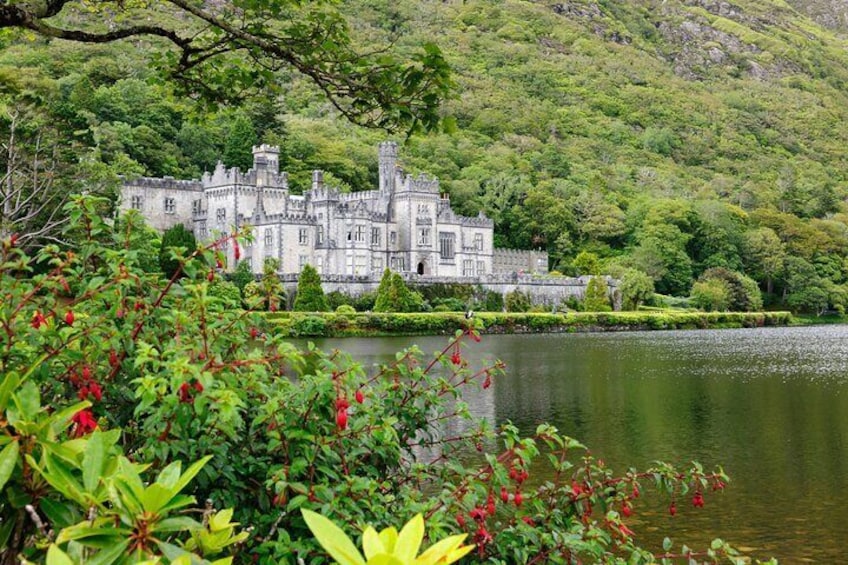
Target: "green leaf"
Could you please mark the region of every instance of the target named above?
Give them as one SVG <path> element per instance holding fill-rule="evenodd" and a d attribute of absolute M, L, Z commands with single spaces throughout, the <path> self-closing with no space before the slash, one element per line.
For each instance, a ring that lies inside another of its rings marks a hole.
<path fill-rule="evenodd" d="M 174 491 L 165 487 L 158 483 L 154 483 L 147 488 L 140 499 L 143 508 L 146 512 L 157 513 L 174 498 Z"/>
<path fill-rule="evenodd" d="M 368 561 L 366 565 L 406 565 L 407 562 L 405 562 L 392 555 L 383 553 L 372 556 Z"/>
<path fill-rule="evenodd" d="M 119 559 L 124 553 L 129 545 L 130 540 L 126 539 L 111 546 L 103 549 L 97 553 L 94 557 L 87 561 L 86 565 L 110 565 Z"/>
<path fill-rule="evenodd" d="M 305 509 L 301 509 L 304 520 L 316 539 L 320 544 L 339 565 L 365 565 L 365 560 L 353 543 L 343 531 L 330 520 L 312 511 Z"/>
<path fill-rule="evenodd" d="M 0 386 L 0 412 L 6 409 L 11 393 L 20 384 L 20 377 L 16 372 L 10 371 L 4 377 Z"/>
<path fill-rule="evenodd" d="M 32 381 L 28 381 L 21 386 L 18 391 L 13 397 L 16 406 L 22 418 L 29 420 L 34 419 L 40 408 L 40 392 L 36 384 Z"/>
<path fill-rule="evenodd" d="M 54 527 L 58 529 L 68 527 L 79 521 L 79 516 L 72 505 L 67 504 L 67 502 L 58 502 L 43 497 L 39 502 L 39 508 L 45 515 Z"/>
<path fill-rule="evenodd" d="M 188 485 L 191 481 L 203 467 L 213 456 L 209 455 L 204 457 L 190 466 L 182 475 L 173 487 L 174 493 L 179 492 Z"/>
<path fill-rule="evenodd" d="M 667 552 L 671 550 L 672 546 L 672 542 L 670 538 L 669 537 L 665 537 L 662 544 L 663 550 Z"/>
<path fill-rule="evenodd" d="M 19 445 L 17 441 L 13 441 L 6 446 L 0 453 L 0 493 L 2 491 L 10 477 L 17 463 L 19 455 Z"/>
<path fill-rule="evenodd" d="M 74 565 L 70 557 L 65 553 L 55 544 L 51 544 L 47 550 L 46 561 L 46 565 Z"/>
<path fill-rule="evenodd" d="M 102 474 L 106 448 L 102 433 L 98 431 L 94 431 L 88 438 L 88 444 L 83 457 L 82 466 L 83 484 L 86 491 L 92 493 L 96 490 L 99 485 Z"/>
<path fill-rule="evenodd" d="M 171 532 L 187 530 L 197 530 L 203 527 L 201 524 L 192 518 L 184 516 L 179 516 L 162 520 L 153 526 L 152 530 L 158 532 Z"/>

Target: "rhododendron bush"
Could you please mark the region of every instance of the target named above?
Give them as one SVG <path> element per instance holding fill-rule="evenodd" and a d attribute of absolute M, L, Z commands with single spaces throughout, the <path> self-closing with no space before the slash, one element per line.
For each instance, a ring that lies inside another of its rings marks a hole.
<path fill-rule="evenodd" d="M 151 559 L 169 562 L 230 559 L 242 563 L 331 563 L 303 520 L 303 509 L 324 515 L 357 541 L 368 524 L 380 529 L 401 525 L 420 514 L 426 523 L 427 545 L 464 533 L 474 548 L 462 561 L 499 563 L 646 562 L 679 558 L 710 562 L 733 558 L 734 550 L 719 540 L 701 551 L 679 550 L 656 556 L 636 544 L 628 519 L 638 512 L 644 486 L 656 485 L 673 510 L 685 501 L 701 507 L 727 480 L 721 471 L 667 466 L 615 473 L 591 457 L 578 442 L 543 424 L 528 438 L 508 424 L 493 431 L 470 416 L 461 396 L 464 386 L 496 387 L 503 366 L 471 367 L 463 349 L 481 338 L 473 324 L 464 327 L 433 357 L 414 349 L 399 352 L 393 362 L 367 372 L 343 352 L 296 348 L 265 323 L 263 313 L 230 309 L 207 291 L 225 268 L 222 249 L 242 236 L 236 232 L 200 249 L 172 251 L 181 268 L 170 280 L 141 268 L 150 238 L 136 215 L 109 226 L 99 215 L 99 200 L 79 197 L 68 209 L 75 248 L 46 247 L 30 258 L 9 238 L 1 243 L 0 351 L 2 428 L 0 435 L 0 544 L 3 564 L 27 561 L 120 563 Z"/>

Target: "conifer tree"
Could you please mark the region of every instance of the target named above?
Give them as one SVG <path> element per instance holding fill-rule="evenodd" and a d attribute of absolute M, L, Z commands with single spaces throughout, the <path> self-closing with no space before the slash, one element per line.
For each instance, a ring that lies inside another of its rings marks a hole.
<path fill-rule="evenodd" d="M 183 224 L 178 224 L 166 230 L 162 237 L 159 258 L 159 265 L 165 277 L 170 279 L 176 273 L 180 266 L 180 262 L 172 256 L 172 248 L 183 248 L 183 255 L 187 255 L 195 250 L 197 246 L 196 238 L 192 232 L 185 228 Z"/>
<path fill-rule="evenodd" d="M 309 311 L 313 312 L 330 310 L 328 302 L 321 285 L 320 277 L 315 268 L 308 264 L 303 269 L 298 280 L 297 292 L 293 308 L 294 311 Z"/>
<path fill-rule="evenodd" d="M 593 276 L 587 285 L 584 301 L 584 310 L 588 311 L 597 312 L 611 311 L 611 307 L 608 292 L 608 286 L 604 277 L 600 276 Z"/>

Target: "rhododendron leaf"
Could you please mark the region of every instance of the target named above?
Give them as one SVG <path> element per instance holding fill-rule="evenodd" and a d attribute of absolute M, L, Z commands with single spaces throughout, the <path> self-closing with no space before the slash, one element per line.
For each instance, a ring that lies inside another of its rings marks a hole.
<path fill-rule="evenodd" d="M 82 467 L 83 484 L 86 492 L 92 493 L 96 490 L 102 475 L 106 449 L 103 436 L 99 431 L 94 431 L 88 438 L 87 446 L 83 456 Z"/>
<path fill-rule="evenodd" d="M 19 450 L 19 445 L 17 441 L 11 441 L 0 453 L 0 490 L 1 492 L 10 477 L 15 467 L 18 460 Z"/>
<path fill-rule="evenodd" d="M 430 565 L 451 563 L 456 561 L 475 547 L 471 545 L 460 547 L 460 546 L 468 534 L 461 534 L 448 537 L 434 544 L 416 559 L 415 565 Z"/>
<path fill-rule="evenodd" d="M 391 553 L 398 557 L 403 563 L 409 563 L 414 560 L 420 548 L 424 534 L 424 522 L 422 514 L 417 514 L 404 526 L 400 532 L 394 549 Z"/>
<path fill-rule="evenodd" d="M 368 526 L 363 533 L 362 545 L 365 557 L 370 562 L 371 557 L 378 554 L 383 553 L 387 551 L 384 545 L 380 539 L 379 535 L 373 527 Z"/>
<path fill-rule="evenodd" d="M 181 461 L 174 461 L 162 470 L 157 477 L 156 482 L 157 483 L 172 490 L 180 477 L 181 469 Z"/>
<path fill-rule="evenodd" d="M 46 565 L 73 565 L 73 562 L 69 556 L 57 546 L 55 544 L 51 544 L 47 550 L 46 561 Z"/>
<path fill-rule="evenodd" d="M 204 457 L 193 464 L 185 471 L 177 482 L 173 486 L 173 492 L 179 492 L 188 485 L 191 480 L 196 476 L 203 467 L 213 456 L 209 455 Z"/>
<path fill-rule="evenodd" d="M 353 543 L 341 529 L 328 519 L 316 513 L 306 509 L 300 509 L 307 525 L 319 543 L 339 565 L 365 565 L 366 562 Z"/>
<path fill-rule="evenodd" d="M 398 535 L 397 531 L 394 527 L 390 527 L 383 530 L 379 533 L 379 537 L 388 553 L 394 553 L 394 549 L 397 541 Z"/>
<path fill-rule="evenodd" d="M 93 557 L 86 562 L 86 565 L 110 565 L 118 560 L 124 553 L 130 542 L 127 538 L 126 540 L 116 543 L 109 547 L 105 548 L 100 551 Z"/>
<path fill-rule="evenodd" d="M 173 532 L 177 531 L 197 529 L 201 528 L 201 524 L 192 518 L 185 516 L 175 516 L 177 517 L 167 518 L 156 523 L 151 529 L 157 532 Z"/>

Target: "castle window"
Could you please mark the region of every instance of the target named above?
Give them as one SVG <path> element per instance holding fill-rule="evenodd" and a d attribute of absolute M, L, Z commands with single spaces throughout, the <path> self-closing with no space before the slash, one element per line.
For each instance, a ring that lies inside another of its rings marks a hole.
<path fill-rule="evenodd" d="M 446 232 L 439 232 L 440 256 L 442 260 L 453 260 L 455 256 L 455 241 L 456 237 L 454 233 Z"/>
<path fill-rule="evenodd" d="M 365 238 L 365 226 L 361 225 L 357 225 L 356 227 L 355 234 L 355 241 L 358 242 L 364 242 Z"/>
<path fill-rule="evenodd" d="M 462 275 L 465 276 L 474 276 L 474 260 L 464 260 L 463 262 Z"/>
<path fill-rule="evenodd" d="M 205 220 L 203 221 L 198 222 L 198 233 L 201 239 L 205 239 L 208 235 L 207 225 Z"/>
<path fill-rule="evenodd" d="M 307 245 L 308 243 L 308 229 L 306 228 L 300 228 L 299 231 L 299 236 L 298 240 L 300 245 Z"/>
<path fill-rule="evenodd" d="M 381 229 L 378 227 L 372 227 L 371 232 L 371 245 L 376 246 L 380 245 L 381 235 Z"/>
<path fill-rule="evenodd" d="M 266 246 L 269 246 L 273 244 L 273 229 L 271 228 L 266 228 L 264 232 L 264 242 Z"/>
<path fill-rule="evenodd" d="M 405 257 L 391 257 L 390 262 L 390 266 L 391 270 L 400 272 L 405 271 Z"/>
<path fill-rule="evenodd" d="M 367 267 L 367 255 L 356 255 L 356 267 L 355 274 L 362 275 L 366 273 Z"/>
<path fill-rule="evenodd" d="M 319 246 L 320 245 L 324 243 L 324 227 L 323 225 L 319 225 L 318 227 L 317 225 L 317 233 L 316 242 Z"/>
<path fill-rule="evenodd" d="M 306 255 L 300 255 L 299 258 L 299 269 L 301 272 L 308 263 L 308 256 Z"/>
<path fill-rule="evenodd" d="M 391 231 L 390 234 L 390 243 L 391 245 L 395 245 L 397 242 L 397 235 L 396 231 Z"/>
<path fill-rule="evenodd" d="M 485 262 L 483 261 L 477 261 L 477 270 L 476 275 L 479 276 L 483 276 L 485 273 Z"/>
<path fill-rule="evenodd" d="M 200 214 L 202 210 L 201 205 L 201 200 L 193 200 L 192 203 L 192 214 L 195 215 Z"/>
<path fill-rule="evenodd" d="M 373 257 L 372 260 L 372 270 L 376 272 L 381 272 L 383 269 L 383 258 L 381 257 Z"/>
<path fill-rule="evenodd" d="M 218 208 L 216 211 L 216 219 L 218 224 L 224 224 L 226 220 L 226 209 L 224 208 Z"/>
<path fill-rule="evenodd" d="M 143 200 L 142 196 L 138 195 L 136 195 L 131 197 L 131 208 L 137 210 L 141 210 L 142 208 Z"/>
<path fill-rule="evenodd" d="M 474 248 L 479 251 L 483 251 L 483 236 L 481 233 L 477 233 L 474 237 Z"/>
<path fill-rule="evenodd" d="M 419 228 L 418 233 L 418 246 L 430 246 L 430 234 L 431 228 Z"/>
<path fill-rule="evenodd" d="M 316 258 L 316 270 L 319 274 L 323 273 L 323 268 L 324 264 L 323 257 L 319 256 L 317 257 Z"/>

